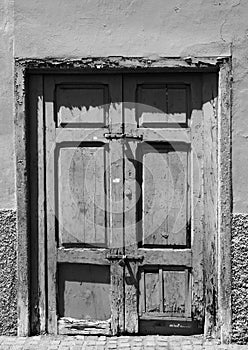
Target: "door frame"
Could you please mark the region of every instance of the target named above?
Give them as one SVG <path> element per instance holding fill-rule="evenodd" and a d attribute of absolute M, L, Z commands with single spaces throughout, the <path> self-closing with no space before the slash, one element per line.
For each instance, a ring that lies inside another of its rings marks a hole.
<path fill-rule="evenodd" d="M 17 298 L 18 320 L 18 336 L 27 336 L 31 334 L 31 302 L 30 283 L 31 279 L 30 266 L 31 255 L 30 242 L 29 174 L 29 124 L 28 97 L 29 93 L 28 78 L 30 74 L 37 74 L 37 78 L 44 73 L 49 74 L 105 73 L 172 72 L 176 73 L 185 72 L 215 72 L 218 76 L 217 151 L 217 231 L 212 236 L 212 245 L 207 244 L 204 253 L 204 260 L 208 262 L 207 266 L 204 270 L 205 278 L 205 322 L 204 333 L 205 337 L 212 336 L 220 339 L 222 343 L 230 343 L 231 335 L 231 219 L 232 205 L 231 182 L 231 104 L 232 100 L 231 89 L 232 73 L 231 56 L 224 57 L 172 58 L 161 58 L 157 59 L 124 57 L 90 58 L 65 60 L 53 59 L 15 59 L 15 143 L 16 167 L 17 217 Z M 41 296 L 39 328 L 40 333 L 46 332 L 45 318 L 46 302 L 45 298 Z M 41 261 L 45 262 L 45 250 L 43 245 L 38 254 Z M 41 97 L 38 102 L 38 108 L 43 109 L 42 90 Z M 39 269 L 39 273 L 43 276 L 45 269 L 45 263 Z M 40 291 L 45 286 L 41 284 L 44 278 L 39 281 Z M 41 226 L 45 219 L 44 217 L 39 221 Z M 43 167 L 42 158 L 39 166 Z M 213 300 L 217 301 L 213 308 Z M 41 189 L 44 184 L 40 183 Z"/>

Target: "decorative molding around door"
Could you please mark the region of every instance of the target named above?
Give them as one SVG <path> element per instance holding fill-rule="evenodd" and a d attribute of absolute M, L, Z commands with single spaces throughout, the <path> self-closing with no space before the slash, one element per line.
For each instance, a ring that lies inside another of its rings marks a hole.
<path fill-rule="evenodd" d="M 231 58 L 164 59 L 127 58 L 113 57 L 76 60 L 16 60 L 16 153 L 18 220 L 18 292 L 19 336 L 46 332 L 54 334 L 106 334 L 137 333 L 186 334 L 203 333 L 207 336 L 221 337 L 222 342 L 230 341 L 231 323 L 231 278 L 230 274 L 231 206 L 230 132 L 231 120 Z"/>

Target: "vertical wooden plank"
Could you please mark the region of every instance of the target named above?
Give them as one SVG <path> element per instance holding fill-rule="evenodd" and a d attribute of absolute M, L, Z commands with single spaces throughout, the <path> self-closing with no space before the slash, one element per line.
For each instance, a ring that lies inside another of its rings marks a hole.
<path fill-rule="evenodd" d="M 44 80 L 45 115 L 46 121 L 45 129 L 46 131 L 46 141 L 45 145 L 46 161 L 46 208 L 47 230 L 47 284 L 48 302 L 47 329 L 48 333 L 57 334 L 57 323 L 56 290 L 56 279 L 57 257 L 57 250 L 55 236 L 56 229 L 55 228 L 55 218 L 56 220 L 55 211 L 55 171 L 54 167 L 55 151 L 56 146 L 55 141 L 54 103 L 54 91 L 55 83 L 52 76 L 46 76 Z"/>
<path fill-rule="evenodd" d="M 123 149 L 122 140 L 111 140 L 109 144 L 110 164 L 110 174 L 109 188 L 110 192 L 109 196 L 110 220 L 110 235 L 109 250 L 111 255 L 124 255 L 123 238 L 124 231 L 123 212 L 124 208 L 123 197 L 124 176 Z M 120 260 L 113 259 L 110 266 L 111 280 L 111 328 L 112 334 L 118 334 L 124 331 L 124 267 L 119 264 Z M 123 120 L 121 95 L 122 84 L 120 75 L 113 77 L 111 88 L 111 100 L 109 108 L 109 114 L 110 132 L 115 133 L 121 133 Z"/>
<path fill-rule="evenodd" d="M 185 317 L 191 318 L 191 289 L 192 291 L 191 284 L 191 275 L 189 271 L 189 269 L 185 269 Z"/>
<path fill-rule="evenodd" d="M 216 253 L 217 209 L 217 75 L 214 73 L 205 74 L 203 74 L 202 97 L 203 106 L 202 104 L 204 124 L 204 212 L 205 220 L 204 245 L 204 257 L 205 301 L 205 313 L 204 334 L 210 337 L 215 335 L 216 316 L 217 296 Z"/>
<path fill-rule="evenodd" d="M 217 244 L 218 248 L 218 315 L 221 341 L 228 344 L 231 340 L 231 67 L 230 62 L 224 61 L 220 68 L 219 74 L 218 97 L 218 181 L 218 240 Z"/>
<path fill-rule="evenodd" d="M 164 293 L 164 312 L 166 316 L 171 317 L 178 316 L 185 317 L 186 295 L 187 294 L 186 290 L 187 286 L 185 283 L 185 271 L 181 270 L 163 270 Z"/>
<path fill-rule="evenodd" d="M 168 212 L 171 206 L 173 199 L 173 180 L 171 177 L 168 158 L 168 149 L 167 145 L 158 146 L 142 145 L 143 155 L 142 163 L 143 173 L 142 183 L 143 215 L 142 219 L 143 225 L 143 244 L 155 245 L 166 245 L 172 243 L 173 245 L 173 237 L 168 230 Z"/>
<path fill-rule="evenodd" d="M 17 200 L 17 230 L 18 234 L 17 239 L 17 274 L 18 278 L 17 285 L 17 302 L 18 322 L 17 331 L 19 336 L 29 336 L 29 291 L 28 287 L 29 283 L 28 246 L 28 195 L 27 168 L 27 161 L 26 157 L 27 151 L 27 123 L 25 97 L 25 68 L 18 64 L 15 65 L 15 102 L 15 139 L 16 161 L 16 170 L 17 174 L 16 178 Z"/>
<path fill-rule="evenodd" d="M 145 287 L 145 274 L 144 270 L 142 270 L 140 276 L 139 294 L 139 315 L 142 315 L 146 310 L 146 304 Z"/>
<path fill-rule="evenodd" d="M 110 142 L 110 155 L 111 159 L 110 172 L 110 228 L 111 232 L 110 239 L 110 255 L 124 255 L 123 246 L 123 147 L 120 140 L 114 140 Z M 124 287 L 123 283 L 124 271 L 123 272 L 124 267 L 119 264 L 120 260 L 114 259 L 111 262 L 110 270 L 111 276 L 111 328 L 113 334 L 117 334 L 124 331 Z"/>
<path fill-rule="evenodd" d="M 163 276 L 163 270 L 161 267 L 159 270 L 159 287 L 160 303 L 160 312 L 163 313 L 164 311 L 164 293 Z"/>
<path fill-rule="evenodd" d="M 188 156 L 187 152 L 188 150 L 186 145 L 180 147 L 177 145 L 172 145 L 173 149 L 168 151 L 168 169 L 169 175 L 168 192 L 172 194 L 169 199 L 168 218 L 168 244 L 181 245 L 187 245 L 187 215 L 188 195 L 187 191 L 188 177 Z"/>
<path fill-rule="evenodd" d="M 161 303 L 161 292 L 160 277 L 158 271 L 146 271 L 145 274 L 145 285 L 146 305 L 146 312 L 151 313 L 157 313 L 160 311 Z"/>
<path fill-rule="evenodd" d="M 125 255 L 134 256 L 138 246 L 137 237 L 136 208 L 137 196 L 136 192 L 137 188 L 136 179 L 137 163 L 136 158 L 137 144 L 138 140 L 126 139 L 124 143 L 124 158 L 125 162 L 124 169 L 124 195 L 124 227 L 125 249 Z M 137 333 L 138 331 L 138 261 L 132 260 L 127 260 L 125 268 L 125 331 L 129 333 Z M 136 82 L 135 78 L 129 78 L 128 80 L 124 80 L 123 89 L 125 103 L 124 108 L 125 134 L 131 134 L 137 130 L 137 123 L 135 119 L 136 107 L 135 103 Z"/>
<path fill-rule="evenodd" d="M 203 269 L 202 265 L 203 259 L 203 243 L 204 221 L 203 189 L 203 129 L 202 97 L 200 76 L 194 77 L 192 77 L 191 96 L 192 105 L 191 122 L 191 133 L 192 137 L 191 150 L 191 206 L 192 210 L 191 215 L 191 236 L 192 258 L 192 309 L 193 319 L 200 323 L 203 321 L 204 313 L 203 277 Z"/>
<path fill-rule="evenodd" d="M 38 109 L 38 227 L 39 235 L 38 233 L 39 245 L 39 303 L 40 325 L 40 333 L 42 334 L 46 332 L 46 320 L 47 316 L 46 309 L 46 302 L 47 302 L 45 293 L 46 289 L 46 260 L 45 249 L 46 243 L 45 220 L 45 180 L 44 147 L 45 135 L 44 126 L 44 100 L 43 93 L 44 95 L 43 82 L 43 75 L 42 78 L 42 94 L 39 90 Z M 41 86 L 41 82 L 40 80 L 39 86 Z"/>

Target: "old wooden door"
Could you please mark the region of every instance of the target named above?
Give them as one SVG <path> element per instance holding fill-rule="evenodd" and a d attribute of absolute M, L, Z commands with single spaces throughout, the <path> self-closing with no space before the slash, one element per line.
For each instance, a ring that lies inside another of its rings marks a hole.
<path fill-rule="evenodd" d="M 126 332 L 131 333 L 193 333 L 202 331 L 204 316 L 203 246 L 204 224 L 203 141 L 204 121 L 202 107 L 202 78 L 200 74 L 120 74 L 46 75 L 44 79 L 46 181 L 47 269 L 48 331 L 52 333 L 71 334 L 114 334 Z"/>

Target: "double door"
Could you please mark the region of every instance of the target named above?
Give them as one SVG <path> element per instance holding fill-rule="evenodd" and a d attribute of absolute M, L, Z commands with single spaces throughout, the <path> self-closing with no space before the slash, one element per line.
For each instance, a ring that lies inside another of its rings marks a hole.
<path fill-rule="evenodd" d="M 203 139 L 204 125 L 201 74 L 148 73 L 144 74 L 70 74 L 44 75 L 44 129 L 46 248 L 47 331 L 51 333 L 70 334 L 93 334 L 148 333 L 174 334 L 197 333 L 202 331 L 204 316 L 204 279 L 203 248 L 204 226 Z"/>

